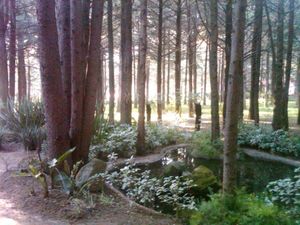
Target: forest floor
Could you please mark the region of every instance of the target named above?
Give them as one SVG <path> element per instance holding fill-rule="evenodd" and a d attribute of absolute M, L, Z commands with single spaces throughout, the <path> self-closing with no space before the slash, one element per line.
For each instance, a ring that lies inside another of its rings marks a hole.
<path fill-rule="evenodd" d="M 39 184 L 30 176 L 19 175 L 19 166 L 28 159 L 34 156 L 34 153 L 28 153 L 24 151 L 20 145 L 11 144 L 5 146 L 0 152 L 0 225 L 94 225 L 165 225 L 180 224 L 173 219 L 167 216 L 155 216 L 147 215 L 132 208 L 124 201 L 115 197 L 102 195 L 95 203 L 92 208 L 86 208 L 82 200 L 74 199 L 70 199 L 64 194 L 56 190 L 51 191 L 49 198 L 44 199 Z"/>

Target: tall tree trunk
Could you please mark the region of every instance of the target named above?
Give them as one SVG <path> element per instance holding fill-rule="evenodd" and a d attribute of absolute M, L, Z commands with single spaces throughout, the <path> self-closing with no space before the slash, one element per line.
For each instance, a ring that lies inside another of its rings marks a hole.
<path fill-rule="evenodd" d="M 7 28 L 6 4 L 6 0 L 0 0 L 0 104 L 2 103 L 1 102 L 5 104 L 7 102 L 8 94 L 8 76 L 7 57 L 6 41 L 5 39 Z"/>
<path fill-rule="evenodd" d="M 60 57 L 61 69 L 63 85 L 64 94 L 66 98 L 66 102 L 67 114 L 70 115 L 66 117 L 66 119 L 70 127 L 71 113 L 71 46 L 70 31 L 71 33 L 70 26 L 70 1 L 62 0 L 58 0 L 58 5 L 57 10 L 58 8 L 57 17 L 57 24 L 59 35 L 59 45 Z"/>
<path fill-rule="evenodd" d="M 168 53 L 168 57 L 167 62 L 168 60 L 167 75 L 167 97 L 166 95 L 167 99 L 167 105 L 171 104 L 170 103 L 170 78 L 171 62 L 171 47 L 170 43 L 171 39 L 170 34 L 170 30 L 168 30 L 168 46 L 167 44 L 168 48 L 167 53 Z"/>
<path fill-rule="evenodd" d="M 219 105 L 218 82 L 218 53 L 217 55 L 218 47 L 218 20 L 217 22 L 218 14 L 218 0 L 211 0 L 210 7 L 210 40 L 209 63 L 210 72 L 211 94 L 211 126 L 212 140 L 217 140 L 220 136 L 219 111 Z"/>
<path fill-rule="evenodd" d="M 237 173 L 236 163 L 237 143 L 238 126 L 239 118 L 239 107 L 241 99 L 241 90 L 240 86 L 243 74 L 243 57 L 244 43 L 245 21 L 245 14 L 247 2 L 246 0 L 237 0 L 235 8 L 232 42 L 231 53 L 231 62 L 230 64 L 228 86 L 226 119 L 224 133 L 225 138 L 224 141 L 224 149 L 223 190 L 225 193 L 232 194 L 235 189 Z"/>
<path fill-rule="evenodd" d="M 99 74 L 101 74 L 101 58 L 103 61 L 103 57 L 101 57 L 101 40 L 102 26 L 103 10 L 104 0 L 92 0 L 92 13 L 91 26 L 89 51 L 88 64 L 87 76 L 86 77 L 84 97 L 83 110 L 82 129 L 80 151 L 77 152 L 76 157 L 77 158 L 86 162 L 88 159 L 89 147 L 92 136 L 94 117 L 96 107 L 97 91 L 99 85 L 102 80 Z M 104 92 L 101 89 L 100 92 Z"/>
<path fill-rule="evenodd" d="M 139 45 L 139 56 L 138 81 L 138 100 L 139 102 L 138 107 L 139 115 L 138 119 L 137 138 L 137 154 L 140 155 L 145 154 L 145 98 L 145 90 L 146 70 L 146 66 L 147 44 L 147 0 L 141 0 L 140 24 Z"/>
<path fill-rule="evenodd" d="M 28 60 L 27 73 L 27 99 L 29 99 L 30 101 L 31 97 L 31 69 L 30 60 Z"/>
<path fill-rule="evenodd" d="M 12 101 L 14 101 L 15 97 L 15 81 L 16 61 L 16 4 L 15 0 L 10 0 L 10 24 L 9 43 L 9 94 Z"/>
<path fill-rule="evenodd" d="M 158 121 L 161 122 L 162 120 L 162 35 L 163 15 L 163 0 L 159 0 L 159 5 L 158 32 L 158 45 L 157 64 L 157 111 Z"/>
<path fill-rule="evenodd" d="M 188 94 L 189 112 L 189 117 L 193 117 L 194 112 L 193 105 L 193 68 L 194 70 L 193 64 L 197 62 L 194 62 L 194 47 L 195 43 L 194 39 L 196 39 L 194 36 L 194 32 L 192 32 L 191 27 L 191 4 L 189 0 L 188 2 L 187 8 L 188 26 L 188 38 L 187 45 L 188 59 L 189 65 L 188 63 L 189 73 L 189 90 Z"/>
<path fill-rule="evenodd" d="M 177 13 L 176 22 L 176 44 L 175 49 L 176 47 L 175 54 L 176 54 L 175 57 L 175 108 L 177 113 L 180 113 L 181 109 L 181 23 L 182 9 L 181 11 L 182 5 L 181 0 L 177 0 L 177 8 L 176 15 Z"/>
<path fill-rule="evenodd" d="M 149 101 L 150 96 L 149 98 L 150 89 L 149 91 L 150 79 L 150 61 L 149 59 L 146 63 L 146 104 L 150 104 Z"/>
<path fill-rule="evenodd" d="M 186 45 L 186 49 L 185 62 L 185 66 L 184 81 L 184 99 L 183 104 L 186 105 L 187 103 L 187 92 L 188 76 L 188 72 L 189 68 L 188 70 L 189 64 L 189 50 L 188 46 L 189 44 L 187 41 Z"/>
<path fill-rule="evenodd" d="M 294 31 L 294 17 L 295 7 L 294 9 L 295 4 L 295 0 L 290 0 L 289 3 L 289 12 L 288 33 L 288 37 L 287 54 L 286 59 L 285 80 L 285 84 L 283 92 L 283 128 L 287 130 L 289 129 L 288 108 L 289 93 L 290 81 L 291 74 L 292 56 L 293 49 Z"/>
<path fill-rule="evenodd" d="M 297 124 L 300 125 L 300 56 L 298 56 L 297 75 L 297 93 L 298 107 L 298 111 Z"/>
<path fill-rule="evenodd" d="M 64 95 L 60 67 L 58 41 L 58 37 L 55 16 L 55 0 L 37 0 L 37 13 L 40 43 L 39 48 L 41 68 L 41 76 L 42 88 L 45 110 L 47 133 L 47 138 L 49 150 L 49 157 L 52 158 L 57 157 L 64 153 L 64 151 L 68 150 L 69 146 L 68 125 L 65 119 L 68 116 L 67 113 Z"/>
<path fill-rule="evenodd" d="M 194 96 L 197 96 L 197 90 L 198 84 L 197 86 L 198 81 L 197 70 L 198 66 L 197 61 L 197 35 L 196 31 L 195 31 L 193 39 L 193 49 L 192 47 L 193 55 L 193 59 L 192 63 L 193 69 L 194 84 L 193 82 L 194 88 L 193 86 L 194 92 Z"/>
<path fill-rule="evenodd" d="M 162 110 L 165 110 L 166 90 L 166 56 L 165 58 L 166 50 L 166 33 L 164 27 L 163 28 L 163 48 L 162 52 L 163 50 L 162 67 L 163 74 L 162 77 Z"/>
<path fill-rule="evenodd" d="M 121 1 L 121 123 L 131 124 L 132 102 L 131 94 L 132 90 L 132 0 L 126 1 Z"/>
<path fill-rule="evenodd" d="M 267 18 L 268 26 L 268 31 L 270 42 L 271 51 L 272 55 L 272 65 L 271 82 L 271 87 L 272 95 L 275 99 L 275 95 L 276 77 L 276 71 L 277 59 L 276 54 L 275 45 L 273 37 L 273 31 L 270 16 L 268 6 L 265 0 L 264 2 L 264 6 Z"/>
<path fill-rule="evenodd" d="M 284 63 L 284 4 L 285 0 L 279 0 L 278 12 L 277 43 L 277 52 L 276 67 L 275 71 L 276 75 L 275 80 L 275 97 L 272 126 L 274 130 L 282 129 L 283 127 L 283 97 L 283 83 L 284 67 L 283 69 Z"/>
<path fill-rule="evenodd" d="M 81 23 L 82 34 L 81 35 L 83 36 L 81 46 L 82 44 L 82 67 L 81 65 L 82 73 L 85 74 L 86 74 L 88 59 L 89 49 L 90 31 L 90 11 L 91 1 L 93 0 L 83 0 L 85 1 L 81 1 L 82 6 Z"/>
<path fill-rule="evenodd" d="M 204 70 L 204 77 L 203 92 L 203 104 L 205 107 L 206 103 L 206 98 L 207 82 L 207 76 L 208 62 L 208 58 L 209 44 L 206 45 L 205 57 L 205 61 L 204 65 L 205 63 Z"/>
<path fill-rule="evenodd" d="M 259 124 L 259 81 L 260 77 L 261 61 L 261 51 L 262 29 L 263 7 L 263 1 L 261 0 L 255 0 L 255 18 L 252 43 L 251 69 L 251 81 L 250 102 L 249 117 L 250 119 L 255 121 L 255 124 Z"/>
<path fill-rule="evenodd" d="M 232 0 L 227 0 L 226 6 L 226 10 L 225 15 L 226 13 L 225 24 L 225 58 L 226 62 L 225 71 L 225 89 L 224 96 L 223 115 L 223 125 L 225 125 L 226 115 L 227 97 L 228 83 L 229 75 L 229 71 L 231 56 L 231 44 L 232 24 Z"/>
<path fill-rule="evenodd" d="M 113 7 L 112 0 L 108 0 L 107 11 L 108 34 L 108 41 L 109 61 L 109 91 L 110 95 L 109 102 L 109 119 L 110 123 L 114 123 L 114 116 L 115 96 L 115 88 L 114 69 L 114 45 L 113 26 Z"/>
<path fill-rule="evenodd" d="M 133 66 L 132 64 L 133 70 L 133 94 L 134 104 L 134 108 L 137 108 L 138 101 L 137 92 L 137 81 L 136 66 L 136 58 L 135 47 L 133 43 L 133 54 L 132 52 L 133 56 Z"/>
<path fill-rule="evenodd" d="M 19 103 L 26 98 L 26 86 L 27 88 L 26 81 L 26 72 L 25 61 L 24 46 L 23 35 L 20 31 L 18 34 L 18 49 L 17 53 L 18 59 L 18 99 Z"/>
<path fill-rule="evenodd" d="M 220 100 L 224 105 L 224 80 L 225 64 L 225 55 L 224 51 L 222 51 L 222 55 L 220 59 L 221 60 L 220 65 L 220 86 L 219 84 L 220 88 Z"/>
<path fill-rule="evenodd" d="M 265 106 L 267 107 L 269 106 L 270 96 L 270 52 L 268 51 L 266 55 L 266 90 L 265 95 L 266 97 L 265 102 Z"/>
<path fill-rule="evenodd" d="M 83 19 L 83 5 L 81 1 L 73 0 L 70 1 L 71 39 L 71 101 L 71 118 L 70 127 L 71 145 L 77 147 L 77 151 L 73 154 L 75 163 L 77 159 L 80 159 L 80 150 L 79 150 L 81 138 L 80 136 L 82 132 L 82 121 L 83 115 L 82 115 L 84 91 L 84 82 L 85 74 L 83 68 L 86 60 L 82 58 L 84 58 L 86 54 L 84 43 L 84 38 Z"/>

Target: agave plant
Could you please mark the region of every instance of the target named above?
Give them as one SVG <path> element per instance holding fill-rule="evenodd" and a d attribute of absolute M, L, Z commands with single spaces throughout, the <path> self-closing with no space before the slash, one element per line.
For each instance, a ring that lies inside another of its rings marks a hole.
<path fill-rule="evenodd" d="M 44 110 L 42 102 L 37 101 L 24 100 L 18 104 L 14 104 L 14 102 L 10 101 L 7 104 L 4 110 L 0 114 L 0 123 L 3 127 L 5 129 L 11 133 L 14 141 L 22 142 L 26 150 L 33 150 L 40 149 L 43 141 L 46 137 L 45 128 L 44 129 L 45 121 Z"/>

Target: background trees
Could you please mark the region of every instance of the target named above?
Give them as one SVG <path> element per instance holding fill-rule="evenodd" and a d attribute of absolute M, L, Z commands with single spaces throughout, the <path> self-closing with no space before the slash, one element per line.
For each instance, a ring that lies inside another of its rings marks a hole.
<path fill-rule="evenodd" d="M 164 0 L 147 2 L 147 9 L 146 25 L 141 23 L 146 18 L 139 15 L 144 6 L 140 1 L 69 1 L 57 0 L 53 3 L 41 3 L 37 5 L 35 1 L 16 0 L 2 0 L 0 19 L 0 87 L 0 93 L 3 103 L 10 96 L 17 103 L 23 98 L 28 97 L 39 98 L 41 90 L 47 86 L 44 76 L 48 77 L 55 64 L 61 69 L 50 75 L 61 80 L 61 88 L 58 92 L 64 99 L 58 97 L 50 108 L 64 101 L 64 106 L 57 111 L 64 113 L 66 122 L 64 134 L 68 133 L 71 145 L 81 149 L 74 154 L 74 160 L 87 158 L 91 127 L 95 115 L 109 117 L 110 123 L 117 121 L 128 124 L 135 123 L 138 114 L 135 107 L 139 108 L 141 123 L 145 110 L 143 104 L 148 104 L 157 115 L 158 121 L 163 123 L 175 118 L 180 122 L 194 116 L 194 103 L 199 102 L 204 105 L 205 123 L 211 128 L 212 140 L 216 140 L 223 135 L 219 120 L 223 117 L 225 133 L 226 124 L 229 87 L 232 37 L 232 24 L 233 20 L 232 11 L 237 9 L 231 0 L 198 1 L 194 0 L 183 1 L 179 0 L 173 1 Z M 241 100 L 239 104 L 239 116 L 241 120 L 244 113 L 257 124 L 268 121 L 272 117 L 274 129 L 288 129 L 288 103 L 295 101 L 294 89 L 298 88 L 296 68 L 299 52 L 298 41 L 295 37 L 299 32 L 297 11 L 299 7 L 299 1 L 256 0 L 248 2 L 245 31 L 244 53 L 239 53 L 242 60 L 243 79 L 239 81 Z M 40 34 L 42 22 L 49 23 L 42 15 L 36 16 L 35 6 L 50 7 L 54 12 L 54 17 L 51 11 L 51 30 L 56 30 L 58 34 L 50 34 L 58 43 L 58 48 L 51 49 L 54 61 L 48 67 L 47 55 L 40 54 L 37 39 L 39 35 L 41 46 L 43 41 L 45 50 L 50 40 Z M 265 107 L 274 113 L 265 118 L 259 111 Z M 145 103 L 139 97 L 145 93 Z M 120 115 L 115 109 L 115 105 L 119 106 Z"/>

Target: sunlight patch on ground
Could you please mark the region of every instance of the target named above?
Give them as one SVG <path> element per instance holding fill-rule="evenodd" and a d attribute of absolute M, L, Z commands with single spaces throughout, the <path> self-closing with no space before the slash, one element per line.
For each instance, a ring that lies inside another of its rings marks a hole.
<path fill-rule="evenodd" d="M 0 217 L 0 224 L 3 225 L 22 225 L 20 224 L 16 221 L 12 219 L 5 217 Z"/>

